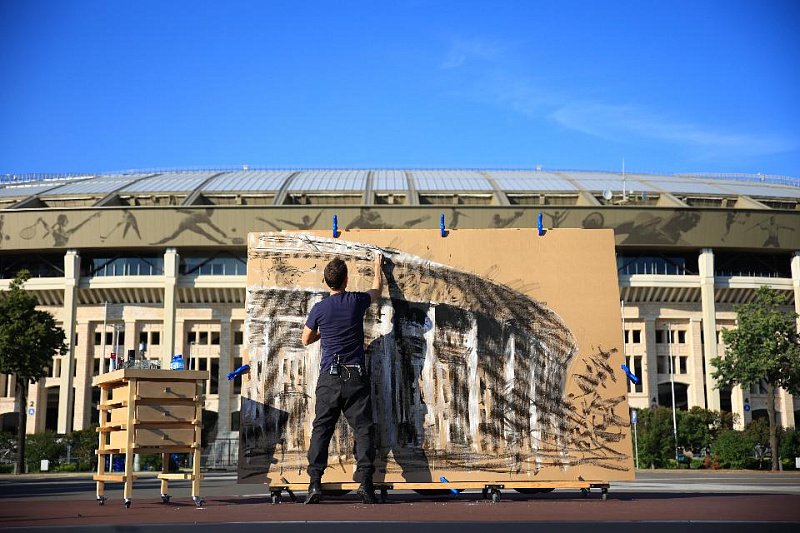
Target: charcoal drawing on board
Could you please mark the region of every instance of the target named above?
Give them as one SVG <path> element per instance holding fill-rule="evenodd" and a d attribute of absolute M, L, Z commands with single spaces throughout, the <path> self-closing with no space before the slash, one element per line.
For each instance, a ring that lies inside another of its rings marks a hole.
<path fill-rule="evenodd" d="M 384 271 L 386 286 L 381 303 L 369 310 L 365 319 L 368 364 L 373 388 L 373 416 L 377 426 L 377 479 L 420 482 L 438 480 L 438 473 L 447 472 L 451 476 L 480 472 L 508 479 L 554 469 L 562 473 L 585 465 L 613 472 L 630 470 L 630 456 L 620 443 L 629 438 L 626 397 L 612 366 L 618 350 L 597 344 L 580 346 L 570 327 L 551 307 L 531 296 L 537 282 L 533 279 L 502 283 L 493 280 L 498 265 L 479 275 L 462 266 L 447 265 L 399 246 L 402 238 L 379 246 L 347 237 L 335 239 L 310 233 L 252 233 L 249 239 L 246 342 L 251 371 L 242 389 L 239 474 L 242 481 L 262 482 L 267 471 L 271 480 L 305 481 L 306 454 L 314 408 L 314 397 L 320 357 L 319 344 L 303 347 L 300 340 L 303 323 L 313 304 L 328 295 L 321 282 L 323 268 L 331 258 L 340 257 L 348 263 L 353 291 L 356 279 L 372 279 L 372 253 L 380 250 L 386 257 Z M 343 418 L 330 445 L 329 468 L 323 480 L 352 480 L 354 439 Z"/>

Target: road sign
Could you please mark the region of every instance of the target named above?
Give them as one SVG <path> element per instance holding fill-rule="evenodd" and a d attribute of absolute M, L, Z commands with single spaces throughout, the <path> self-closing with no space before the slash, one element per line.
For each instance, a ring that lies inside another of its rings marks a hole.
<path fill-rule="evenodd" d="M 35 409 L 34 407 L 30 407 L 27 412 L 29 416 L 34 416 L 35 414 Z"/>
<path fill-rule="evenodd" d="M 749 412 L 751 410 L 751 406 L 749 404 L 745 404 L 744 406 L 744 410 L 745 412 Z"/>

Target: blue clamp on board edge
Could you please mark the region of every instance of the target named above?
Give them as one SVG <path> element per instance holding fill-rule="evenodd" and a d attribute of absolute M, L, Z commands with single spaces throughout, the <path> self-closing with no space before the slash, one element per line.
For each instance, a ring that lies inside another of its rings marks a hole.
<path fill-rule="evenodd" d="M 445 218 L 445 216 L 443 212 L 440 216 L 440 227 L 441 237 L 446 237 Z"/>
<path fill-rule="evenodd" d="M 625 364 L 622 364 L 621 367 L 623 371 L 624 371 L 631 382 L 635 384 L 638 384 L 640 380 Z"/>
<path fill-rule="evenodd" d="M 543 215 L 540 211 L 537 216 L 537 225 L 538 235 L 542 237 L 545 233 L 543 225 Z"/>
<path fill-rule="evenodd" d="M 333 227 L 332 232 L 333 234 L 333 238 L 337 238 L 339 234 L 338 233 L 338 218 L 336 214 L 334 214 L 333 217 Z"/>
<path fill-rule="evenodd" d="M 227 378 L 229 382 L 230 381 L 243 374 L 249 371 L 251 367 L 247 364 L 246 364 L 227 374 Z"/>
<path fill-rule="evenodd" d="M 453 488 L 450 488 L 450 492 L 456 495 L 460 494 L 461 490 Z M 440 476 L 440 482 L 445 483 L 449 483 L 449 480 L 444 476 Z"/>

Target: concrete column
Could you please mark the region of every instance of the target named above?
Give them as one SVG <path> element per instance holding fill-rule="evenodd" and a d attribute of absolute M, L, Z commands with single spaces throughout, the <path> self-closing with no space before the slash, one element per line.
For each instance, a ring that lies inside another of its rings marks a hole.
<path fill-rule="evenodd" d="M 737 419 L 734 424 L 734 429 L 739 430 L 744 430 L 746 418 L 749 417 L 749 412 L 746 412 L 744 408 L 745 404 L 745 399 L 749 397 L 749 390 L 746 392 L 741 385 L 737 385 L 732 388 L 731 395 L 731 412 L 735 415 Z"/>
<path fill-rule="evenodd" d="M 80 278 L 80 256 L 77 250 L 68 250 L 65 255 L 64 262 L 64 284 L 63 327 L 68 351 L 63 358 L 58 419 L 58 433 L 62 434 L 71 432 L 73 428 L 73 367 L 76 351 L 74 343 L 75 339 L 78 290 L 78 285 Z M 83 338 L 79 341 L 85 343 L 89 340 Z"/>
<path fill-rule="evenodd" d="M 704 368 L 702 362 L 702 346 L 701 337 L 702 321 L 696 318 L 691 318 L 689 325 L 689 338 L 690 346 L 688 364 L 688 368 L 690 388 L 689 408 L 696 406 L 706 408 L 704 389 Z"/>
<path fill-rule="evenodd" d="M 89 338 L 90 332 L 90 324 L 87 322 L 80 322 L 77 326 L 77 330 L 79 338 L 79 343 L 76 349 L 76 356 L 77 374 L 75 380 L 75 400 L 74 429 L 78 430 L 86 428 L 90 425 L 92 410 L 91 400 L 92 396 L 92 388 L 91 384 L 93 365 L 93 357 L 89 349 L 91 339 Z"/>
<path fill-rule="evenodd" d="M 219 395 L 219 404 L 218 437 L 227 437 L 230 431 L 231 397 L 232 388 L 231 383 L 227 379 L 227 374 L 233 370 L 232 365 L 232 341 L 230 308 L 220 312 L 220 350 L 218 391 Z"/>
<path fill-rule="evenodd" d="M 793 397 L 789 392 L 782 388 L 778 390 L 777 402 L 777 406 L 780 410 L 780 424 L 785 428 L 795 428 L 794 419 L 794 404 Z"/>
<path fill-rule="evenodd" d="M 164 258 L 164 307 L 162 353 L 162 364 L 165 362 L 169 363 L 173 354 L 182 353 L 183 338 L 176 338 L 175 330 L 177 298 L 176 293 L 177 280 L 179 275 L 179 255 L 175 248 L 169 248 L 165 251 Z"/>
<path fill-rule="evenodd" d="M 794 298 L 795 312 L 800 316 L 800 251 L 795 251 L 791 260 L 791 269 Z M 785 392 L 784 408 L 782 412 L 785 419 L 784 427 L 795 427 L 794 420 L 794 416 L 795 402 L 792 395 Z M 798 317 L 797 323 L 798 331 L 800 331 L 800 317 Z"/>
<path fill-rule="evenodd" d="M 795 251 L 791 260 L 791 270 L 794 295 L 795 312 L 800 316 L 800 251 Z M 798 318 L 798 330 L 800 330 L 800 318 Z"/>
<path fill-rule="evenodd" d="M 720 407 L 720 392 L 715 388 L 716 382 L 712 376 L 715 369 L 710 360 L 717 356 L 716 327 L 715 292 L 714 281 L 714 255 L 711 249 L 706 248 L 702 250 L 698 260 L 701 290 L 702 320 L 702 327 L 704 340 L 703 353 L 705 360 L 705 371 L 707 402 L 707 409 L 718 411 Z"/>
<path fill-rule="evenodd" d="M 645 317 L 644 322 L 644 329 L 643 333 L 645 342 L 645 355 L 643 359 L 643 391 L 647 396 L 647 406 L 650 407 L 657 402 L 658 394 L 657 355 L 655 338 L 656 334 L 656 319 L 649 317 Z M 655 403 L 653 398 L 656 398 Z"/>
<path fill-rule="evenodd" d="M 35 383 L 29 385 L 26 403 L 24 408 L 29 408 L 32 402 L 35 409 L 35 416 L 27 416 L 26 425 L 26 434 L 32 434 L 44 431 L 45 424 L 46 390 L 44 386 L 44 378 Z"/>

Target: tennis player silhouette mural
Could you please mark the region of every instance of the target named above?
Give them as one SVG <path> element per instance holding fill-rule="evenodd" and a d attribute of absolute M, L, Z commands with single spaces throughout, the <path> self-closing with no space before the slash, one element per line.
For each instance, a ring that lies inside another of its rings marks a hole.
<path fill-rule="evenodd" d="M 101 216 L 101 212 L 95 212 L 76 225 L 69 227 L 70 223 L 66 214 L 59 214 L 56 218 L 55 222 L 48 223 L 43 217 L 38 217 L 34 223 L 22 229 L 19 234 L 22 239 L 30 240 L 36 237 L 38 228 L 42 227 L 44 232 L 41 238 L 52 237 L 54 247 L 63 247 L 67 245 L 72 235 L 79 231 L 83 226 L 91 220 Z"/>
<path fill-rule="evenodd" d="M 187 231 L 193 233 L 197 234 L 217 244 L 227 244 L 222 240 L 212 235 L 201 226 L 206 226 L 212 230 L 223 239 L 227 239 L 228 235 L 211 220 L 211 216 L 215 211 L 211 208 L 207 208 L 201 211 L 188 210 L 178 211 L 186 217 L 179 223 L 178 227 L 174 232 L 157 241 L 150 244 L 155 245 L 163 244 L 173 240 Z"/>

